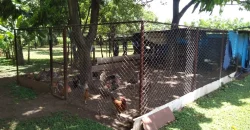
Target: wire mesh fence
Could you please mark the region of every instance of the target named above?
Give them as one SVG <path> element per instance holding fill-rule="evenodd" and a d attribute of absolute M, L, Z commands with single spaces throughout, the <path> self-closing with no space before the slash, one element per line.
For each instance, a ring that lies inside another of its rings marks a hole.
<path fill-rule="evenodd" d="M 155 108 L 167 103 L 199 88 L 216 80 L 223 76 L 229 74 L 229 72 L 225 72 L 221 76 L 222 68 L 222 63 L 224 55 L 223 50 L 225 49 L 226 37 L 226 31 L 207 30 L 196 28 L 179 26 L 178 28 L 171 29 L 151 30 L 145 30 L 144 37 L 145 35 L 144 43 L 146 44 L 151 42 L 154 45 L 150 47 L 145 46 L 152 51 L 145 50 L 144 60 L 143 79 L 146 84 L 144 84 L 142 89 L 141 114 L 144 114 L 154 109 Z M 145 26 L 150 26 L 148 25 L 153 23 L 145 23 Z"/>
<path fill-rule="evenodd" d="M 108 116 L 112 117 L 116 117 L 117 113 L 121 112 L 125 115 L 131 115 L 136 114 L 139 108 L 138 106 L 139 102 L 139 94 L 138 96 L 139 88 L 138 84 L 139 76 L 139 72 L 140 54 L 137 54 L 132 41 L 134 40 L 133 35 L 138 30 L 141 23 L 138 22 L 134 23 L 124 23 L 108 24 L 98 25 L 98 30 L 94 38 L 91 36 L 93 32 L 88 32 L 85 34 L 83 34 L 85 39 L 81 39 L 78 37 L 77 30 L 75 27 L 68 28 L 69 34 L 69 38 L 75 42 L 71 42 L 72 46 L 73 60 L 72 66 L 78 73 L 75 79 L 77 86 L 69 95 L 69 102 L 83 105 L 86 109 L 91 110 L 96 110 L 99 114 Z M 91 62 L 91 67 L 87 66 L 87 62 Z M 91 40 L 94 44 L 87 45 Z M 86 60 L 86 56 L 92 58 Z M 84 46 L 80 45 L 84 42 L 85 44 Z M 85 82 L 89 81 L 87 85 Z M 81 30 L 85 28 L 83 27 Z"/>
<path fill-rule="evenodd" d="M 48 30 L 44 29 L 36 29 L 38 30 L 29 29 L 21 30 L 21 29 L 15 31 L 15 47 L 16 63 L 18 66 L 17 74 L 19 79 L 18 82 L 22 85 L 24 85 L 30 88 L 34 88 L 40 91 L 44 91 L 48 90 L 48 86 L 47 88 L 40 88 L 35 86 L 41 86 L 36 84 L 39 80 L 47 84 L 48 83 L 50 82 L 49 76 L 50 68 L 49 70 L 50 60 L 49 53 L 48 38 Z M 40 84 L 43 85 L 45 84 Z"/>
<path fill-rule="evenodd" d="M 228 41 L 227 32 L 222 30 L 214 30 L 180 26 L 174 26 L 170 24 L 142 21 L 136 21 L 132 22 L 123 22 L 99 24 L 95 26 L 91 25 L 83 26 L 71 26 L 52 28 L 46 28 L 42 30 L 33 30 L 34 36 L 33 40 L 27 38 L 27 41 L 34 41 L 34 48 L 28 49 L 30 54 L 28 59 L 31 65 L 39 65 L 36 71 L 32 69 L 32 72 L 25 72 L 26 74 L 36 72 L 38 76 L 44 73 L 47 83 L 50 87 L 52 94 L 60 98 L 65 99 L 70 103 L 79 105 L 90 111 L 94 111 L 98 114 L 116 118 L 120 121 L 124 121 L 124 119 L 130 119 L 137 115 L 141 115 L 182 96 L 235 71 L 234 67 L 226 71 L 222 69 L 225 46 Z M 41 32 L 46 36 L 42 37 L 45 47 L 39 47 L 35 50 L 35 45 L 40 45 L 37 41 L 40 37 Z M 31 30 L 17 30 L 16 37 L 18 40 L 18 36 Z M 17 39 L 16 45 L 18 47 L 19 42 Z M 23 57 L 28 57 L 25 52 Z M 23 69 L 19 68 L 20 74 Z M 23 42 L 26 38 L 22 36 Z M 39 59 L 40 62 L 34 62 Z"/>

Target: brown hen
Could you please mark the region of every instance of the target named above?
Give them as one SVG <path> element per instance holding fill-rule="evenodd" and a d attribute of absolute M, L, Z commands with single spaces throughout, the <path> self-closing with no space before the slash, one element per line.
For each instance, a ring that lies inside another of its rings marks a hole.
<path fill-rule="evenodd" d="M 120 100 L 116 99 L 112 96 L 111 97 L 111 98 L 113 102 L 113 103 L 115 106 L 118 112 L 119 113 L 120 113 L 126 110 L 126 102 L 125 98 L 121 97 Z"/>

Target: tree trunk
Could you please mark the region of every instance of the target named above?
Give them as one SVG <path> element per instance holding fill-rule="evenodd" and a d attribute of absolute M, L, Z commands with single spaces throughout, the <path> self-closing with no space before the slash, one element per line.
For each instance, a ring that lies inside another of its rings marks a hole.
<path fill-rule="evenodd" d="M 15 45 L 14 47 L 14 42 L 12 42 L 11 46 L 12 50 L 11 48 L 12 52 L 11 50 L 12 54 L 12 62 L 14 65 L 15 61 L 15 55 L 14 57 L 15 53 L 14 55 L 15 49 L 14 50 Z"/>
<path fill-rule="evenodd" d="M 81 66 L 78 66 L 80 73 L 80 79 L 82 84 L 88 83 L 91 82 L 92 78 L 91 67 L 92 69 L 91 62 L 91 57 L 90 52 L 91 46 L 94 41 L 94 39 L 96 36 L 97 31 L 97 27 L 99 12 L 99 0 L 92 0 L 91 3 L 91 15 L 89 31 L 89 32 L 85 39 L 84 36 L 82 34 L 80 23 L 80 17 L 78 11 L 78 0 L 68 0 L 69 15 L 70 17 L 69 24 L 74 26 L 72 26 L 72 36 L 71 40 L 74 41 L 78 49 L 77 52 L 77 54 L 79 58 L 79 65 Z M 79 25 L 80 26 L 75 26 L 77 25 Z"/>
<path fill-rule="evenodd" d="M 179 14 L 179 6 L 180 0 L 173 0 L 173 13 L 172 24 L 171 28 L 173 29 L 178 28 L 179 23 L 180 19 Z"/>
<path fill-rule="evenodd" d="M 24 65 L 25 62 L 24 61 L 23 52 L 21 42 L 21 37 L 19 37 L 18 41 L 19 41 L 17 45 L 18 49 L 18 57 L 19 65 Z"/>
<path fill-rule="evenodd" d="M 178 28 L 178 27 L 180 20 L 184 14 L 196 1 L 197 0 L 191 0 L 187 5 L 186 4 L 180 12 L 179 7 L 180 0 L 173 0 L 173 13 L 172 24 L 171 28 L 173 29 Z"/>
<path fill-rule="evenodd" d="M 8 51 L 5 51 L 5 55 L 6 59 L 9 59 Z"/>
<path fill-rule="evenodd" d="M 15 52 L 15 56 L 17 56 L 18 64 L 19 65 L 24 65 L 24 59 L 22 50 L 21 41 L 21 37 L 19 37 L 21 36 L 17 37 L 17 45 L 16 43 L 17 47 L 16 45 L 17 49 L 17 55 Z"/>
<path fill-rule="evenodd" d="M 10 59 L 11 58 L 9 48 L 7 51 L 7 58 Z"/>
<path fill-rule="evenodd" d="M 5 53 L 5 55 L 6 59 L 10 59 L 11 55 L 10 57 L 10 51 L 9 47 L 4 51 Z"/>
<path fill-rule="evenodd" d="M 30 63 L 30 41 L 28 44 L 28 63 Z"/>
<path fill-rule="evenodd" d="M 178 27 L 180 20 L 179 16 L 177 14 L 174 18 L 173 16 L 171 29 L 174 29 L 178 28 Z"/>

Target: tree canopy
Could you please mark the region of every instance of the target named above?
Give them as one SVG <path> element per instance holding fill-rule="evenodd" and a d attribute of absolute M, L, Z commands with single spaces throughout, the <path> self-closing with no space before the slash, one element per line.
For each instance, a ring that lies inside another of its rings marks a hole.
<path fill-rule="evenodd" d="M 223 19 L 219 17 L 212 17 L 214 18 L 210 18 L 207 20 L 201 19 L 198 21 L 194 21 L 190 23 L 183 23 L 188 26 L 199 27 L 206 28 L 217 29 L 228 30 L 232 30 L 244 27 L 246 27 L 250 26 L 250 22 L 246 22 L 242 21 L 245 19 L 240 19 L 236 18 L 232 20 L 230 19 Z"/>
<path fill-rule="evenodd" d="M 250 0 L 246 0 L 242 1 L 238 0 L 189 0 L 189 1 L 181 10 L 180 6 L 180 2 L 183 2 L 184 0 L 172 0 L 173 4 L 173 13 L 172 24 L 179 25 L 180 20 L 187 10 L 193 5 L 194 5 L 193 12 L 197 9 L 199 9 L 199 12 L 210 12 L 212 13 L 215 6 L 219 6 L 221 7 L 220 11 L 222 12 L 224 6 L 231 3 L 231 4 L 235 3 L 241 5 L 242 5 L 243 8 L 249 10 L 250 8 Z M 160 2 L 167 5 L 169 0 L 162 0 L 158 2 Z M 149 3 L 155 0 L 146 0 L 146 4 L 147 2 Z M 145 5 L 145 0 L 137 0 L 143 2 Z M 185 0 L 186 1 L 188 0 Z"/>

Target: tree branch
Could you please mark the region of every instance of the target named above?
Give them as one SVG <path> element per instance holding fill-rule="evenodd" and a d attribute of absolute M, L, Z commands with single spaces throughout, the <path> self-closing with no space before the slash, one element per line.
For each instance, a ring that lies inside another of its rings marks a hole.
<path fill-rule="evenodd" d="M 179 14 L 180 19 L 191 5 L 192 6 L 196 1 L 195 0 L 191 0 L 181 11 Z"/>
<path fill-rule="evenodd" d="M 97 26 L 99 14 L 100 4 L 100 0 L 92 0 L 91 3 L 90 24 L 89 31 L 86 38 L 88 41 L 88 46 L 90 50 L 91 45 L 94 40 L 95 37 L 97 33 Z"/>

